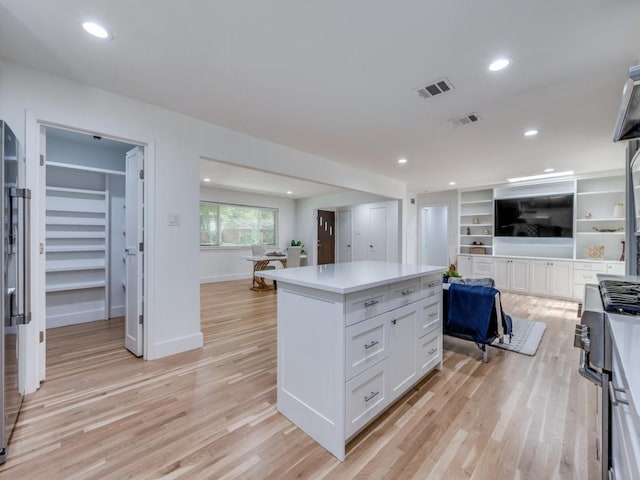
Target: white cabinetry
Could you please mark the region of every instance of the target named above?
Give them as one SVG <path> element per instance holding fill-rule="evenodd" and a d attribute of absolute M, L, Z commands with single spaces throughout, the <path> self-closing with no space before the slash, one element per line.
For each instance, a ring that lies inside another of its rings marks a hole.
<path fill-rule="evenodd" d="M 460 254 L 484 254 L 491 255 L 493 246 L 493 189 L 486 189 L 484 190 L 466 191 L 460 192 L 460 215 L 459 236 Z"/>
<path fill-rule="evenodd" d="M 474 258 L 473 264 L 472 273 L 474 277 L 484 277 L 495 278 L 495 263 L 493 258 L 479 257 Z"/>
<path fill-rule="evenodd" d="M 572 298 L 573 294 L 573 262 L 549 260 L 530 260 L 530 275 L 529 290 L 531 294 L 536 295 L 565 298 Z"/>
<path fill-rule="evenodd" d="M 442 368 L 442 271 L 427 267 L 418 267 L 423 274 L 344 294 L 322 288 L 325 276 L 315 285 L 306 278 L 298 285 L 292 277 L 295 272 L 264 272 L 265 276 L 278 280 L 278 410 L 338 458 L 344 460 L 346 443 L 392 403 L 434 368 Z M 357 264 L 369 264 L 370 268 L 383 269 L 389 267 L 379 262 L 356 262 L 352 264 L 336 264 L 329 267 L 335 270 L 359 268 Z M 366 272 L 355 275 L 350 271 L 350 278 L 371 278 Z M 334 271 L 334 282 L 340 284 L 340 274 Z M 302 267 L 308 270 L 316 267 Z"/>
<path fill-rule="evenodd" d="M 471 276 L 473 272 L 473 257 L 469 255 L 458 255 L 457 271 L 461 276 L 466 277 Z"/>
<path fill-rule="evenodd" d="M 511 258 L 495 258 L 495 276 L 496 288 L 517 293 L 525 294 L 529 293 L 529 261 L 525 259 Z"/>

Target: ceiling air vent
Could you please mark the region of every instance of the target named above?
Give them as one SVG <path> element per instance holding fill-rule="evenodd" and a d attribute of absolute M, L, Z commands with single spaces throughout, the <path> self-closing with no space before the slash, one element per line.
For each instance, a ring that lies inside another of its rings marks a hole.
<path fill-rule="evenodd" d="M 417 92 L 420 97 L 426 99 L 449 91 L 454 89 L 453 85 L 446 77 L 432 83 L 418 89 Z"/>
<path fill-rule="evenodd" d="M 480 118 L 476 112 L 468 114 L 459 117 L 447 120 L 456 126 L 462 126 L 471 124 L 479 121 Z"/>

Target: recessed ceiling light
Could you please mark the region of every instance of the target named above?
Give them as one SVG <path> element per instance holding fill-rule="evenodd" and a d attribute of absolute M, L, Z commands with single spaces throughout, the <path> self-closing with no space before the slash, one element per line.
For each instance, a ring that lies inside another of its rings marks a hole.
<path fill-rule="evenodd" d="M 209 182 L 212 180 L 209 178 L 203 178 L 203 181 L 205 182 Z"/>
<path fill-rule="evenodd" d="M 544 169 L 545 174 L 546 173 L 550 173 L 555 171 L 555 169 L 553 168 L 548 168 Z"/>
<path fill-rule="evenodd" d="M 506 180 L 512 183 L 516 182 L 520 182 L 532 180 L 536 180 L 550 178 L 564 176 L 572 175 L 575 173 L 572 171 L 566 171 L 562 172 L 558 172 L 536 175 L 528 176 L 524 177 L 510 178 Z"/>
<path fill-rule="evenodd" d="M 449 184 L 450 186 L 454 186 L 456 183 L 455 181 L 450 181 Z"/>
<path fill-rule="evenodd" d="M 540 132 L 536 129 L 531 129 L 524 132 L 524 136 L 534 136 L 538 134 Z"/>
<path fill-rule="evenodd" d="M 291 195 L 292 193 L 292 191 L 287 191 L 286 193 L 287 195 Z"/>
<path fill-rule="evenodd" d="M 400 158 L 398 161 L 399 164 L 406 164 L 408 160 L 405 158 Z"/>
<path fill-rule="evenodd" d="M 88 33 L 93 36 L 102 39 L 107 39 L 111 38 L 110 32 L 104 27 L 96 23 L 92 22 L 84 22 L 82 25 L 83 29 Z"/>
<path fill-rule="evenodd" d="M 505 68 L 511 63 L 509 59 L 507 58 L 499 58 L 492 62 L 489 66 L 489 70 L 495 72 L 495 71 L 499 71 Z"/>

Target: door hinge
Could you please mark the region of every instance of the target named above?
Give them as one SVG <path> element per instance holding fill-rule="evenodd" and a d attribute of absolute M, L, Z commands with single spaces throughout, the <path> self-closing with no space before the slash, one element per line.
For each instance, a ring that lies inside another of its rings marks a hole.
<path fill-rule="evenodd" d="M 44 331 L 39 331 L 39 342 L 42 343 L 44 342 Z"/>
<path fill-rule="evenodd" d="M 138 251 L 141 252 L 145 251 L 144 250 L 144 246 L 143 242 L 140 242 L 139 245 Z"/>
<path fill-rule="evenodd" d="M 40 160 L 40 166 L 44 166 L 45 162 L 45 159 L 43 154 L 40 154 L 39 158 Z"/>
<path fill-rule="evenodd" d="M 142 325 L 143 325 L 143 315 L 139 315 L 139 324 Z"/>
<path fill-rule="evenodd" d="M 139 170 L 139 179 L 143 180 L 144 178 L 144 170 Z"/>

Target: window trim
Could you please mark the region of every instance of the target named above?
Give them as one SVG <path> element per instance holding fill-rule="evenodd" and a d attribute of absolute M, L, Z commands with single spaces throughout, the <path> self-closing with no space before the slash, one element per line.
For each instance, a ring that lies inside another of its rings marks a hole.
<path fill-rule="evenodd" d="M 247 208 L 270 211 L 274 212 L 274 244 L 265 244 L 266 247 L 277 247 L 279 236 L 279 208 L 234 203 L 222 202 L 201 199 L 199 203 L 199 209 L 204 204 L 216 206 L 225 206 Z M 200 243 L 200 250 L 231 250 L 250 249 L 252 245 L 236 245 L 204 244 Z M 220 228 L 218 231 L 218 241 L 221 232 Z M 218 216 L 217 220 L 219 226 L 219 209 L 218 212 Z"/>

